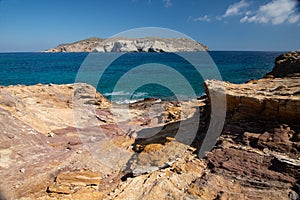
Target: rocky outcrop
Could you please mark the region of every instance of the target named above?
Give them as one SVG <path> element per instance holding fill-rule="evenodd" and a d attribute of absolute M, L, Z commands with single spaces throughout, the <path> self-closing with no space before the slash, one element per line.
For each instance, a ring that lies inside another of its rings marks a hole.
<path fill-rule="evenodd" d="M 68 175 L 73 184 L 77 179 L 76 185 L 80 185 L 85 182 L 89 184 L 93 184 L 99 181 L 101 175 L 97 174 L 100 167 L 102 173 L 106 174 L 111 171 L 108 168 L 93 160 L 92 156 L 85 148 L 77 132 L 76 125 L 73 118 L 72 103 L 74 89 L 81 87 L 83 91 L 86 91 L 86 95 L 83 101 L 88 103 L 91 99 L 98 104 L 93 104 L 94 107 L 103 108 L 112 105 L 101 94 L 95 93 L 95 89 L 91 86 L 86 84 L 58 85 L 42 85 L 38 84 L 33 86 L 15 86 L 1 87 L 0 94 L 0 114 L 1 118 L 0 125 L 0 172 L 2 179 L 0 187 L 2 199 L 16 199 L 27 196 L 31 194 L 36 194 L 35 199 L 42 193 L 46 192 L 45 187 L 50 187 L 49 191 L 53 193 L 66 193 L 67 187 Z M 93 171 L 90 173 L 82 172 L 76 174 L 68 172 L 77 171 L 80 169 L 87 171 Z M 94 96 L 87 96 L 89 90 L 94 91 Z M 78 194 L 74 188 L 69 188 L 70 191 Z M 51 183 L 57 175 L 55 186 Z M 86 187 L 81 185 L 82 189 L 93 190 Z M 91 173 L 95 171 L 97 178 Z"/>
<path fill-rule="evenodd" d="M 49 193 L 51 197 L 59 199 L 63 196 L 69 195 L 71 199 L 102 199 L 102 192 L 98 191 L 98 187 L 100 183 L 101 179 L 101 175 L 102 174 L 89 171 L 79 171 L 75 172 L 60 173 L 55 179 L 55 182 L 47 188 L 47 192 Z"/>
<path fill-rule="evenodd" d="M 208 49 L 206 46 L 190 39 L 184 38 L 167 38 L 149 37 L 144 38 L 139 38 L 135 39 L 129 38 L 112 38 L 106 39 L 96 38 L 92 38 L 84 40 L 69 44 L 62 44 L 54 48 L 43 51 L 46 52 L 180 52 L 203 51 L 207 51 Z"/>
<path fill-rule="evenodd" d="M 275 66 L 273 70 L 265 76 L 265 78 L 258 80 L 251 80 L 243 84 L 235 84 L 213 80 L 209 80 L 204 83 L 204 86 L 208 94 L 211 93 L 216 93 L 220 95 L 226 95 L 227 105 L 227 115 L 230 115 L 232 120 L 247 120 L 255 118 L 258 120 L 262 119 L 267 120 L 286 122 L 300 122 L 300 76 L 297 75 L 300 73 L 300 52 L 291 52 L 278 56 L 276 59 Z M 224 91 L 220 91 L 219 88 L 224 88 Z"/>
<path fill-rule="evenodd" d="M 182 102 L 182 117 L 171 117 L 169 113 L 177 114 L 170 108 L 179 106 L 178 102 L 160 102 L 153 100 L 138 103 L 130 106 L 114 105 L 97 92 L 91 85 L 83 84 L 55 85 L 55 84 L 44 85 L 39 84 L 31 86 L 22 85 L 1 87 L 0 94 L 0 175 L 2 179 L 0 185 L 1 199 L 18 199 L 24 197 L 31 199 L 43 198 L 54 199 L 66 198 L 75 199 L 98 199 L 110 193 L 110 189 L 122 182 L 127 166 L 137 174 L 149 173 L 169 166 L 175 158 L 187 149 L 186 145 L 173 141 L 175 138 L 170 138 L 164 143 L 156 145 L 148 143 L 136 143 L 134 138 L 143 133 L 139 131 L 149 128 L 162 127 L 168 122 L 174 122 L 193 115 L 194 110 L 188 108 L 189 102 Z M 134 146 L 144 152 L 137 157 L 141 160 L 136 163 Z M 145 168 L 151 162 L 156 163 L 155 167 L 151 166 Z M 154 104 L 158 106 L 158 111 L 152 110 Z M 163 136 L 156 137 L 157 141 L 162 141 Z M 166 153 L 175 155 L 169 158 Z M 176 131 L 176 127 L 167 130 Z M 164 165 L 166 161 L 171 161 L 168 165 Z M 193 105 L 200 104 L 196 100 Z"/>
<path fill-rule="evenodd" d="M 299 51 L 295 51 L 293 52 L 289 52 L 281 55 L 276 58 L 275 62 L 275 66 L 271 72 L 267 74 L 267 77 L 273 76 L 276 77 L 281 77 L 292 76 L 298 74 L 299 77 L 300 75 L 300 53 Z"/>
<path fill-rule="evenodd" d="M 209 92 L 217 91 L 219 87 L 224 87 L 225 89 L 227 104 L 227 115 L 231 115 L 233 120 L 246 120 L 254 118 L 259 119 L 277 120 L 287 122 L 296 122 L 300 121 L 300 77 L 286 77 L 284 78 L 264 79 L 256 80 L 243 84 L 235 84 L 211 80 L 205 82 L 205 86 Z"/>
<path fill-rule="evenodd" d="M 91 86 L 86 84 L 17 86 L 0 87 L 0 177 L 0 199 L 183 199 L 282 199 L 295 200 L 300 198 L 300 163 L 299 88 L 299 77 L 287 75 L 289 77 L 279 78 L 270 77 L 242 84 L 234 84 L 216 81 L 205 81 L 208 98 L 184 102 L 160 102 L 155 99 L 149 99 L 129 105 L 116 105 L 108 101 Z M 222 133 L 213 149 L 200 159 L 196 155 L 207 131 L 209 120 L 215 113 L 211 113 L 212 96 L 226 95 L 227 103 L 227 118 Z M 182 136 L 189 135 L 195 124 L 198 128 L 196 138 L 192 145 L 187 145 L 184 140 L 176 135 L 179 127 L 183 128 Z"/>
<path fill-rule="evenodd" d="M 249 199 L 298 199 L 300 190 L 299 178 L 300 166 L 299 158 L 300 154 L 300 144 L 298 139 L 300 131 L 299 123 L 300 119 L 300 114 L 299 110 L 300 106 L 300 80 L 297 75 L 300 71 L 299 64 L 295 65 L 293 63 L 298 63 L 294 53 L 290 53 L 277 57 L 277 64 L 284 57 L 283 73 L 275 76 L 283 78 L 275 78 L 269 75 L 262 79 L 258 80 L 251 80 L 244 84 L 235 84 L 211 80 L 204 82 L 208 97 L 211 93 L 215 95 L 226 95 L 227 105 L 227 116 L 225 126 L 217 144 L 213 150 L 207 154 L 208 165 L 210 169 L 210 173 L 193 183 L 190 192 L 211 199 L 218 198 Z M 279 74 L 276 63 L 274 71 Z M 293 70 L 287 69 L 292 66 Z M 288 64 L 290 60 L 293 64 Z M 219 88 L 225 88 L 221 91 Z"/>

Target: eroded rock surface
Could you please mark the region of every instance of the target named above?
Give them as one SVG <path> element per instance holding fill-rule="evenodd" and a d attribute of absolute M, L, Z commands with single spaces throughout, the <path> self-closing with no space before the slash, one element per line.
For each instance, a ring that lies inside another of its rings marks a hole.
<path fill-rule="evenodd" d="M 216 96 L 221 93 L 226 97 L 227 111 L 226 122 L 221 135 L 213 149 L 202 158 L 197 157 L 200 145 L 207 132 L 209 120 L 212 116 L 209 98 L 185 102 L 160 102 L 155 99 L 149 99 L 129 105 L 115 105 L 107 100 L 92 87 L 86 84 L 18 86 L 0 87 L 0 174 L 1 178 L 0 189 L 2 199 L 284 199 L 295 200 L 300 198 L 300 139 L 299 112 L 300 108 L 299 77 L 294 73 L 282 78 L 269 77 L 243 84 L 234 84 L 215 81 L 206 81 L 206 89 L 208 97 L 212 94 Z M 189 136 L 195 124 L 198 128 L 195 140 L 191 142 Z M 178 129 L 181 125 L 184 134 L 178 137 Z"/>
<path fill-rule="evenodd" d="M 159 102 L 153 99 L 130 105 L 113 105 L 91 86 L 86 84 L 54 85 L 38 85 L 31 86 L 15 86 L 1 87 L 0 96 L 0 113 L 1 117 L 0 128 L 1 133 L 0 148 L 0 174 L 3 178 L 0 185 L 2 197 L 15 199 L 26 197 L 30 199 L 42 198 L 98 199 L 110 192 L 110 189 L 121 182 L 126 173 L 133 173 L 139 175 L 156 171 L 170 166 L 188 148 L 184 144 L 175 142 L 174 136 L 177 125 L 172 126 L 156 136 L 157 145 L 151 140 L 144 141 L 148 136 L 141 130 L 148 129 L 152 131 L 151 135 L 155 135 L 165 128 L 166 123 L 174 123 L 187 118 L 191 118 L 199 105 L 204 105 L 201 101 L 183 102 Z M 167 135 L 170 135 L 167 142 L 163 142 Z M 139 145 L 141 150 L 135 150 Z M 166 133 L 169 129 L 173 133 Z"/>
<path fill-rule="evenodd" d="M 271 72 L 266 75 L 268 76 L 281 77 L 292 76 L 298 74 L 299 77 L 300 67 L 300 53 L 299 51 L 295 51 L 293 52 L 289 52 L 281 55 L 276 58 L 275 62 L 275 66 Z"/>
<path fill-rule="evenodd" d="M 253 118 L 261 119 L 278 120 L 286 122 L 300 122 L 300 109 L 299 111 L 300 103 L 300 77 L 286 77 L 284 78 L 268 78 L 250 81 L 244 84 L 235 84 L 211 80 L 205 82 L 206 88 L 212 91 L 217 91 L 220 85 L 226 89 L 225 94 L 226 92 L 227 108 L 228 114 L 233 115 L 233 119 L 239 120 Z"/>

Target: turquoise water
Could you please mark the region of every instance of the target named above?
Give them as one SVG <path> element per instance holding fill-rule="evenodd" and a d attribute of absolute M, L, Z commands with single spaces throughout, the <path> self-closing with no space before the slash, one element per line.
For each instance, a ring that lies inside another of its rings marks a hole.
<path fill-rule="evenodd" d="M 103 94 L 107 97 L 121 103 L 130 100 L 142 99 L 146 97 L 154 97 L 164 99 L 175 99 L 179 96 L 190 98 L 185 94 L 186 88 L 176 76 L 162 66 L 168 66 L 177 72 L 190 84 L 197 96 L 203 95 L 203 89 L 202 87 L 203 79 L 201 75 L 191 63 L 176 54 L 170 53 L 127 53 L 120 56 L 117 54 L 102 53 L 97 59 L 93 60 L 88 53 L 0 53 L 0 85 L 14 85 L 18 84 L 31 85 L 39 83 L 45 84 L 49 83 L 62 84 L 78 82 L 86 82 L 95 86 L 99 92 Z M 273 68 L 275 57 L 283 52 L 265 52 L 213 51 L 208 52 L 214 63 L 208 63 L 204 60 L 200 65 L 202 70 L 208 70 L 210 66 L 215 64 L 221 75 L 223 80 L 235 83 L 242 83 L 250 79 L 259 79 Z M 155 81 L 145 85 L 138 85 L 133 92 L 131 85 L 141 83 L 149 77 L 160 77 L 161 82 Z M 121 88 L 115 86 L 122 77 L 126 77 Z M 170 82 L 174 88 L 180 88 L 175 92 L 166 86 Z M 137 71 L 131 70 L 138 66 L 143 66 L 142 71 Z M 111 58 L 119 57 L 111 63 L 107 65 Z M 81 69 L 80 77 L 78 77 L 78 70 Z M 81 67 L 84 61 L 86 68 Z M 84 59 L 89 58 L 89 60 Z"/>

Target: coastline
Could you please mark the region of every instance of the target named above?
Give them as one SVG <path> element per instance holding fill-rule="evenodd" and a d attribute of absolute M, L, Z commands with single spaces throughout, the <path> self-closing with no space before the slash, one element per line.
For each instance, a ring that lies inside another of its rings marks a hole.
<path fill-rule="evenodd" d="M 179 198 L 200 198 L 213 199 L 217 197 L 224 198 L 249 198 L 254 197 L 272 199 L 295 199 L 299 198 L 300 187 L 299 183 L 300 165 L 299 159 L 300 135 L 299 119 L 300 113 L 299 75 L 293 71 L 293 75 L 289 73 L 292 66 L 299 66 L 300 56 L 286 56 L 284 61 L 280 60 L 276 63 L 286 63 L 279 68 L 288 73 L 280 78 L 274 71 L 265 78 L 242 84 L 212 81 L 206 81 L 207 96 L 190 102 L 164 101 L 158 102 L 153 98 L 127 105 L 113 105 L 93 87 L 87 84 L 49 85 L 17 86 L 1 87 L 0 97 L 1 133 L 1 176 L 4 180 L 0 187 L 2 195 L 16 199 L 23 197 L 30 199 L 82 198 L 97 199 L 130 199 L 166 197 Z M 196 158 L 211 118 L 209 97 L 211 92 L 218 94 L 219 83 L 226 87 L 227 107 L 227 115 L 224 128 L 214 148 L 203 158 Z M 196 137 L 191 146 L 176 140 L 176 132 L 182 122 L 187 131 L 198 120 L 199 125 Z M 94 144 L 98 147 L 97 152 L 93 151 Z M 130 115 L 126 114 L 129 106 Z M 160 130 L 150 137 L 151 133 Z M 201 118 L 197 119 L 197 111 Z"/>

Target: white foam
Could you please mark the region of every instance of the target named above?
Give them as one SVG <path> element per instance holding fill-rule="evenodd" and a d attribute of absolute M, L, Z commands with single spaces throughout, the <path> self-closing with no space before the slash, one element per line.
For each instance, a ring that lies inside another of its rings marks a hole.
<path fill-rule="evenodd" d="M 134 93 L 133 96 L 133 97 L 137 98 L 138 97 L 144 97 L 148 96 L 148 93 L 144 92 L 136 92 L 138 93 Z"/>
<path fill-rule="evenodd" d="M 105 93 L 102 95 L 107 96 L 123 96 L 131 94 L 129 92 L 119 91 L 115 91 L 111 93 Z"/>
<path fill-rule="evenodd" d="M 134 103 L 139 101 L 143 101 L 145 99 L 129 99 L 131 100 L 126 99 L 124 100 L 118 100 L 114 102 L 117 104 L 127 104 Z"/>

